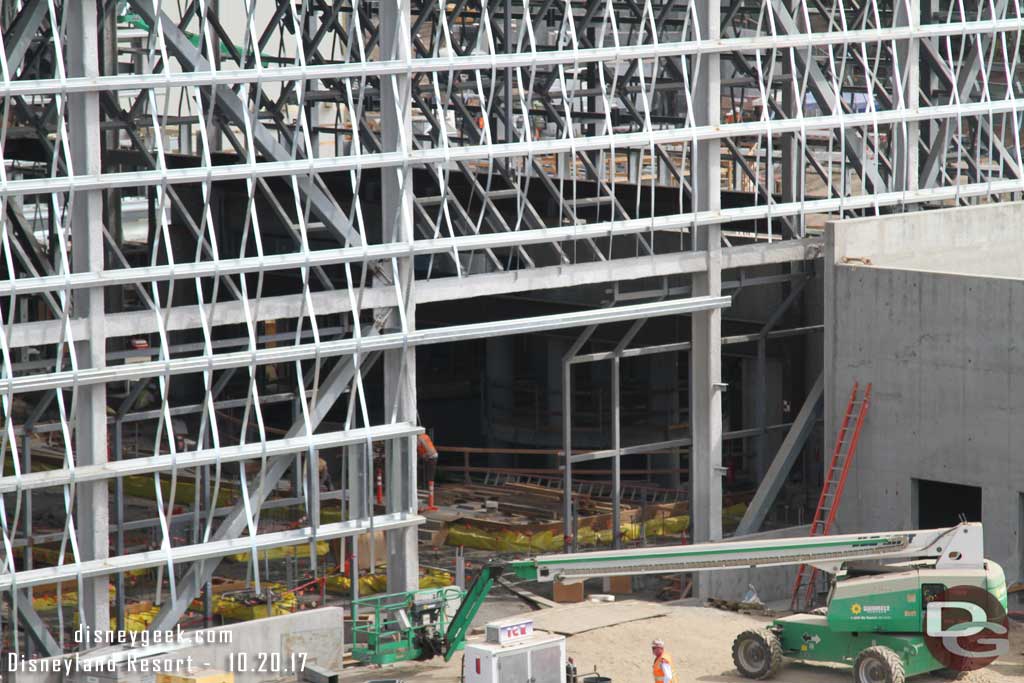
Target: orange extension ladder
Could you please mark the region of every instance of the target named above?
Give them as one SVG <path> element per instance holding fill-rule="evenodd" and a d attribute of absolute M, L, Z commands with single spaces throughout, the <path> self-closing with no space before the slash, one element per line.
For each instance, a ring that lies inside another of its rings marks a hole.
<path fill-rule="evenodd" d="M 862 398 L 858 400 L 859 385 L 855 381 L 838 433 L 829 468 L 826 473 L 825 479 L 810 530 L 810 536 L 826 535 L 830 533 L 841 499 L 851 464 L 855 454 L 861 430 L 869 406 L 872 388 L 870 382 L 866 387 Z M 793 587 L 791 602 L 791 609 L 796 612 L 800 607 L 801 593 L 804 593 L 804 603 L 808 608 L 813 607 L 814 588 L 818 570 L 807 565 L 800 565 Z M 855 410 L 857 414 L 851 430 L 850 422 Z"/>

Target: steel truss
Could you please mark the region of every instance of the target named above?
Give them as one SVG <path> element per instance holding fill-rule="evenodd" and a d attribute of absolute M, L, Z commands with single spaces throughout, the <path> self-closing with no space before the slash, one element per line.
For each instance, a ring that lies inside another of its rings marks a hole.
<path fill-rule="evenodd" d="M 19 623 L 0 631 L 11 648 L 54 654 L 68 633 L 51 634 L 31 605 L 31 586 L 76 579 L 81 623 L 107 626 L 106 581 L 114 578 L 123 621 L 123 571 L 163 565 L 172 592 L 154 628 L 177 622 L 229 552 L 389 529 L 391 587 L 415 586 L 416 346 L 689 313 L 693 339 L 653 350 L 690 350 L 694 537 L 704 541 L 721 535 L 721 319 L 722 270 L 816 258 L 819 227 L 830 218 L 1020 198 L 1024 188 L 1021 136 L 1021 8 L 1007 0 L 489 0 L 128 0 L 3 0 L 0 52 L 2 261 L 0 346 L 4 468 L 0 473 L 0 587 Z M 416 305 L 489 295 L 682 275 L 692 278 L 686 298 L 586 310 L 579 313 L 417 329 Z M 124 506 L 115 499 L 113 524 L 107 519 L 106 486 L 129 475 L 152 477 L 161 545 L 140 553 L 123 552 Z M 348 475 L 343 522 L 319 525 L 315 465 L 323 449 L 342 449 Z M 260 511 L 289 472 L 308 525 L 287 534 L 260 530 Z M 186 547 L 171 542 L 178 477 L 200 482 L 192 509 L 199 535 Z M 370 512 L 370 454 L 374 440 L 387 442 L 388 501 L 383 516 Z M 47 488 L 59 492 L 59 529 L 33 529 L 33 504 Z M 59 534 L 61 559 L 56 567 L 34 567 L 31 537 Z M 564 363 L 630 357 L 629 334 L 613 352 L 584 355 L 580 341 Z M 240 502 L 225 512 L 212 492 L 229 484 L 240 492 Z M 147 425 L 143 444 L 125 445 L 121 430 L 127 422 Z M 37 441 L 46 433 L 51 451 L 44 470 Z M 628 452 L 617 432 L 610 453 Z M 765 343 L 774 321 L 751 339 Z"/>

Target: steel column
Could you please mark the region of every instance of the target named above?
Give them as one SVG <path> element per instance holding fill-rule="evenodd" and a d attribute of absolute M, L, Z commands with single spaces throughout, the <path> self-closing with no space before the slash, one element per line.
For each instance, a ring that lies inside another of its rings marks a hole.
<path fill-rule="evenodd" d="M 891 190 L 915 190 L 919 187 L 920 125 L 917 121 L 908 121 L 894 126 L 893 154 L 894 174 Z M 915 109 L 920 106 L 920 39 L 913 35 L 909 39 L 896 41 L 894 54 L 897 62 L 894 66 L 892 91 L 899 104 L 904 108 Z M 920 28 L 921 14 L 921 0 L 895 0 L 893 10 L 893 27 L 909 27 L 912 31 Z"/>
<path fill-rule="evenodd" d="M 397 73 L 381 79 L 381 144 L 383 153 L 399 153 L 407 160 L 413 149 L 412 124 L 411 75 Z M 414 423 L 418 421 L 416 394 L 416 347 L 405 342 L 402 347 L 384 352 L 385 420 Z M 410 246 L 414 240 L 412 165 L 407 163 L 382 172 L 382 223 L 385 241 Z M 386 500 L 388 513 L 415 514 L 417 509 L 417 453 L 415 436 L 390 442 L 388 446 Z M 416 590 L 419 584 L 416 528 L 406 527 L 387 534 L 388 556 L 388 590 L 393 593 Z M 387 59 L 406 61 L 412 57 L 410 0 L 381 0 L 379 32 L 382 56 Z M 416 329 L 415 274 L 412 254 L 392 260 L 392 276 L 397 294 L 396 308 L 390 311 L 387 325 L 407 335 Z"/>
<path fill-rule="evenodd" d="M 566 552 L 573 552 L 576 547 L 576 536 L 573 524 L 572 446 L 572 360 L 593 334 L 597 325 L 591 325 L 582 331 L 562 359 L 562 434 L 563 444 L 562 451 L 564 467 L 563 508 L 563 540 Z"/>
<path fill-rule="evenodd" d="M 73 269 L 78 272 L 101 272 L 105 267 L 105 253 L 103 237 L 103 192 L 96 190 L 73 192 L 71 221 Z M 99 93 L 72 94 L 68 99 L 71 154 L 71 164 L 76 174 L 98 175 L 102 172 Z M 66 4 L 67 26 L 68 72 L 75 77 L 96 78 L 100 75 L 98 23 L 101 17 L 100 0 L 80 0 Z M 77 451 L 77 463 L 85 466 L 106 464 L 108 444 L 105 383 L 98 382 L 78 387 L 75 446 Z M 76 492 L 78 539 L 81 561 L 101 561 L 109 556 L 108 488 L 107 481 L 78 485 Z M 105 294 L 102 288 L 76 292 L 74 303 L 76 316 L 86 320 L 88 336 L 77 343 L 80 366 L 99 370 L 106 366 Z M 108 630 L 110 612 L 107 574 L 80 580 L 79 611 L 82 626 L 100 630 Z"/>
<path fill-rule="evenodd" d="M 722 538 L 722 496 L 721 311 L 706 311 L 692 315 L 692 348 L 690 353 L 691 433 L 692 437 L 690 477 L 691 514 L 694 543 Z M 692 183 L 696 208 L 700 211 L 717 211 L 720 207 L 720 144 L 701 142 L 696 145 Z M 696 61 L 696 125 L 720 125 L 720 60 L 718 55 L 705 55 Z M 710 224 L 693 233 L 693 249 L 705 252 L 707 262 L 705 271 L 693 276 L 692 283 L 694 295 L 718 296 L 721 292 L 721 226 Z M 701 37 L 715 41 L 720 35 L 721 10 L 719 3 L 699 3 L 696 9 Z"/>

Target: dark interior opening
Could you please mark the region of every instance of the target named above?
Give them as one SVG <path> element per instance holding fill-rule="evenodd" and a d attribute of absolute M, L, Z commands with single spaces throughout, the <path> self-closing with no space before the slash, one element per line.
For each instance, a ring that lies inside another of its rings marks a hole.
<path fill-rule="evenodd" d="M 917 487 L 917 511 L 919 528 L 926 529 L 947 527 L 956 525 L 963 519 L 974 522 L 980 522 L 982 511 L 982 488 L 928 480 L 914 480 Z"/>

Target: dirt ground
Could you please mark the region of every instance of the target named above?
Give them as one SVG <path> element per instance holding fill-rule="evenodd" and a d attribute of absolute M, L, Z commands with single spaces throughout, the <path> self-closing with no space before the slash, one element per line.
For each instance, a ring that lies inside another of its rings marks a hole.
<path fill-rule="evenodd" d="M 568 654 L 574 658 L 581 674 L 591 672 L 595 669 L 615 683 L 647 683 L 651 677 L 649 643 L 655 637 L 664 639 L 680 670 L 680 683 L 699 681 L 719 683 L 750 683 L 736 673 L 731 660 L 731 645 L 736 633 L 769 620 L 768 619 L 701 607 L 671 606 L 668 616 L 600 628 L 570 637 L 567 642 Z M 461 676 L 460 654 L 449 663 L 437 662 L 410 664 L 371 670 L 365 669 L 342 673 L 341 680 L 356 683 L 385 678 L 396 678 L 409 683 L 456 683 Z M 971 683 L 1022 683 L 1024 679 L 1024 624 L 1015 623 L 1011 631 L 1011 653 L 988 668 L 970 673 L 965 680 Z M 776 679 L 780 683 L 849 683 L 851 676 L 849 667 L 812 666 L 788 662 Z M 915 683 L 932 683 L 945 679 L 923 676 L 911 680 Z"/>

